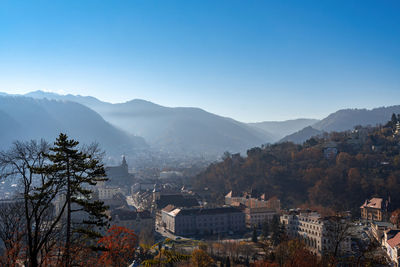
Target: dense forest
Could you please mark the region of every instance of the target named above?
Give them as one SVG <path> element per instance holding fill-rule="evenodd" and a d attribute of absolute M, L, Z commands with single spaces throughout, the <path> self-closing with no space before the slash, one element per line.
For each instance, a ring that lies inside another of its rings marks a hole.
<path fill-rule="evenodd" d="M 385 125 L 377 127 L 355 127 L 353 131 L 339 132 L 334 132 L 318 137 L 314 137 L 299 145 L 288 142 L 253 148 L 247 151 L 247 157 L 226 153 L 222 162 L 212 164 L 202 173 L 197 176 L 193 186 L 198 190 L 209 189 L 213 198 L 221 200 L 224 195 L 231 190 L 238 191 L 251 190 L 266 193 L 268 197 L 276 196 L 281 199 L 283 206 L 288 208 L 297 207 L 303 205 L 328 207 L 338 210 L 352 210 L 356 212 L 366 199 L 374 196 L 378 196 L 390 199 L 392 210 L 400 206 L 400 132 L 398 132 L 400 117 L 393 114 L 391 120 Z"/>

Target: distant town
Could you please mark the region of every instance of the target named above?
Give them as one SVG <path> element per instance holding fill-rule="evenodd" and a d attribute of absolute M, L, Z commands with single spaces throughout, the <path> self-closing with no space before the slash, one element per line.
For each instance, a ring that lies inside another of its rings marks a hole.
<path fill-rule="evenodd" d="M 128 164 L 130 158 L 122 154 L 119 163 L 112 166 L 103 166 L 97 145 L 79 148 L 78 142 L 61 133 L 52 146 L 44 141 L 17 142 L 0 154 L 1 186 L 0 235 L 3 257 L 1 261 L 4 266 L 57 266 L 61 264 L 95 266 L 186 266 L 191 263 L 200 266 L 399 266 L 400 230 L 400 210 L 396 182 L 400 160 L 400 115 L 393 114 L 390 122 L 376 127 L 356 127 L 351 131 L 337 132 L 309 139 L 301 147 L 288 142 L 249 150 L 245 159 L 239 154 L 224 153 L 219 161 L 210 164 L 202 161 L 159 168 L 149 167 L 134 168 Z M 291 175 L 296 177 L 295 170 L 300 173 L 297 187 L 287 182 L 286 166 L 290 166 Z M 341 190 L 350 190 L 346 198 L 338 198 L 341 192 L 327 186 L 332 179 L 334 187 L 344 186 Z M 267 185 L 252 177 L 258 177 L 261 171 Z M 341 173 L 345 173 L 345 182 L 338 181 Z M 308 182 L 311 187 L 301 189 Z M 223 191 L 228 184 L 232 189 Z M 221 187 L 214 186 L 222 180 Z M 386 181 L 386 185 L 376 183 Z M 380 195 L 376 192 L 387 192 Z"/>

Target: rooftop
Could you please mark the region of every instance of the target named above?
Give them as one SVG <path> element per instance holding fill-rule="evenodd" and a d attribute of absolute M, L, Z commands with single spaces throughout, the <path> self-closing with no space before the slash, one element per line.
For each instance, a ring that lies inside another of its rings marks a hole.
<path fill-rule="evenodd" d="M 398 231 L 397 234 L 390 239 L 387 240 L 387 242 L 392 248 L 396 248 L 395 247 L 400 245 L 400 231 Z"/>
<path fill-rule="evenodd" d="M 151 218 L 150 212 L 148 211 L 140 211 L 140 212 L 124 209 L 116 209 L 111 211 L 111 215 L 112 219 L 115 219 L 117 216 L 120 221 L 130 220 L 134 220 L 138 218 L 138 217 L 141 219 Z"/>
<path fill-rule="evenodd" d="M 174 216 L 184 216 L 197 215 L 199 216 L 204 215 L 208 215 L 230 213 L 241 213 L 241 210 L 237 208 L 233 207 L 218 207 L 216 208 L 199 208 L 181 209 L 177 208 L 170 212 L 169 213 Z"/>
<path fill-rule="evenodd" d="M 199 204 L 197 200 L 194 196 L 187 196 L 179 194 L 173 194 L 171 195 L 160 195 L 160 197 L 156 202 L 158 208 L 161 209 L 165 208 L 168 205 L 173 205 L 176 207 L 190 207 L 199 206 Z"/>
<path fill-rule="evenodd" d="M 369 200 L 366 200 L 364 203 L 360 208 L 371 208 L 382 209 L 382 207 L 383 199 L 381 198 L 373 198 Z"/>

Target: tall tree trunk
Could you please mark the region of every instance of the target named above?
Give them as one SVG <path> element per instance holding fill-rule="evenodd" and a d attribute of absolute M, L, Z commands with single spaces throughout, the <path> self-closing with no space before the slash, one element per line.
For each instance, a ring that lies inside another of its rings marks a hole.
<path fill-rule="evenodd" d="M 39 265 L 37 257 L 37 254 L 39 253 L 35 252 L 31 252 L 30 255 L 30 261 L 29 266 L 32 267 L 38 267 Z"/>
<path fill-rule="evenodd" d="M 65 255 L 65 266 L 68 267 L 70 266 L 70 250 L 71 230 L 71 190 L 69 164 L 69 159 L 67 162 L 67 192 L 66 196 L 67 206 L 67 217 L 66 236 Z"/>

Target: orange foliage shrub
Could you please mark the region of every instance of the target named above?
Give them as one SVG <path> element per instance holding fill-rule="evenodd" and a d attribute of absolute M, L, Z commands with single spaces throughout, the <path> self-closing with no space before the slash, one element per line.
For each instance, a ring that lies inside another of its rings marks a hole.
<path fill-rule="evenodd" d="M 108 230 L 106 235 L 98 241 L 98 244 L 106 250 L 100 255 L 99 262 L 99 266 L 127 266 L 133 259 L 134 254 L 137 241 L 137 237 L 133 231 L 124 227 L 120 227 L 114 225 Z"/>

